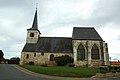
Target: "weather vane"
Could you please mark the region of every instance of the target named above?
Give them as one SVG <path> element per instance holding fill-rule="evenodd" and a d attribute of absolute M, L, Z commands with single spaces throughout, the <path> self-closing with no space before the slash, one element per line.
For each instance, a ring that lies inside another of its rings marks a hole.
<path fill-rule="evenodd" d="M 36 3 L 36 11 L 38 7 L 38 3 Z"/>

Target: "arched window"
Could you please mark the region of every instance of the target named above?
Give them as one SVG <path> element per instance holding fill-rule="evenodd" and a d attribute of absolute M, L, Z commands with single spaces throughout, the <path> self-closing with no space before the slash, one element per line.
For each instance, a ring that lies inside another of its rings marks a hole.
<path fill-rule="evenodd" d="M 50 56 L 50 61 L 54 61 L 54 55 L 52 53 Z"/>
<path fill-rule="evenodd" d="M 99 48 L 94 44 L 91 51 L 91 58 L 94 59 L 99 59 L 100 58 L 99 55 Z"/>
<path fill-rule="evenodd" d="M 85 60 L 85 49 L 83 45 L 81 43 L 78 47 L 77 52 L 77 60 Z"/>

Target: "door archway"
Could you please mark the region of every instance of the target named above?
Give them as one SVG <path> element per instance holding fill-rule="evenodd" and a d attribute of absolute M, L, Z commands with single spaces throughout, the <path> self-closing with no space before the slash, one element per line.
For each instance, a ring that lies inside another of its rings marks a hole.
<path fill-rule="evenodd" d="M 54 55 L 52 53 L 50 56 L 50 61 L 54 61 Z"/>

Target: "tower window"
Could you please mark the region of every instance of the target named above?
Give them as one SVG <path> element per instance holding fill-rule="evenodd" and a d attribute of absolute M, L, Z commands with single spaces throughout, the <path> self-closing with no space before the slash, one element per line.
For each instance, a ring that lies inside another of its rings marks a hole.
<path fill-rule="evenodd" d="M 30 37 L 34 37 L 34 33 L 30 33 Z"/>

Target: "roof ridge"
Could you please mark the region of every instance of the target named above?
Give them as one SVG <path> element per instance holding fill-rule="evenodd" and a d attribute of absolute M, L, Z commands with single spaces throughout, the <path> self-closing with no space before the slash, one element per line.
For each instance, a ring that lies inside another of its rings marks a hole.
<path fill-rule="evenodd" d="M 72 40 L 72 37 L 51 37 L 47 36 L 49 37 L 38 37 L 41 38 L 71 38 Z"/>
<path fill-rule="evenodd" d="M 93 27 L 72 27 L 75 28 L 95 28 Z"/>

